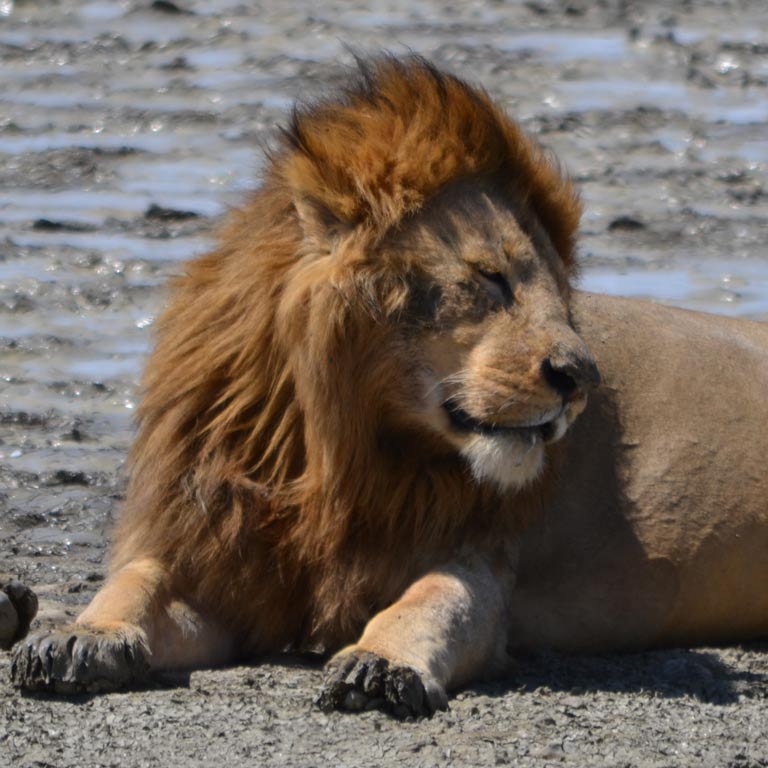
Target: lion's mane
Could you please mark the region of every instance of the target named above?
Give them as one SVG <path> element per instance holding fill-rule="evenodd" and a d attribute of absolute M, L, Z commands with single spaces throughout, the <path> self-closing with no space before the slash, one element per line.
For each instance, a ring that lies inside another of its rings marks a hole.
<path fill-rule="evenodd" d="M 408 264 L 372 264 L 360 254 L 332 255 L 323 236 L 355 229 L 372 243 L 417 211 L 445 185 L 460 178 L 499 180 L 544 228 L 563 262 L 571 268 L 580 208 L 572 187 L 540 148 L 482 92 L 414 57 L 403 60 L 384 57 L 361 65 L 358 79 L 338 96 L 297 110 L 269 159 L 262 186 L 225 223 L 215 250 L 187 264 L 185 274 L 174 281 L 171 304 L 156 323 L 156 346 L 145 373 L 127 497 L 113 552 L 113 569 L 140 555 L 157 556 L 191 593 L 215 607 L 222 622 L 237 622 L 248 650 L 273 650 L 292 642 L 335 646 L 352 638 L 372 613 L 393 601 L 411 580 L 465 541 L 491 543 L 540 505 L 541 484 L 507 499 L 475 484 L 458 457 L 426 462 L 421 453 L 424 435 L 390 445 L 381 433 L 383 392 L 394 389 L 387 321 L 408 306 Z"/>

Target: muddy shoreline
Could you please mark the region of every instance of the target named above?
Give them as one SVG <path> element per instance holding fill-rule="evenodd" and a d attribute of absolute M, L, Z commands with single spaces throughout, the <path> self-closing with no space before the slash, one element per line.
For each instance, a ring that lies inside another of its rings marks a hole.
<path fill-rule="evenodd" d="M 138 379 L 168 278 L 180 270 L 182 260 L 205 250 L 221 215 L 257 182 L 261 152 L 294 99 L 345 78 L 350 51 L 415 50 L 485 87 L 562 159 L 582 190 L 586 210 L 581 231 L 582 287 L 728 314 L 768 319 L 768 12 L 760 0 L 685 2 L 547 0 L 453 4 L 298 2 L 248 4 L 224 0 L 214 10 L 202 2 L 0 0 L 0 393 L 0 570 L 32 584 L 41 599 L 37 629 L 72 618 L 97 590 L 106 572 L 107 542 L 124 488 L 122 467 L 132 434 Z M 322 678 L 317 661 L 288 659 L 164 680 L 151 691 L 66 700 L 18 694 L 8 686 L 8 656 L 0 653 L 0 763 L 18 766 L 207 765 L 214 761 L 271 766 L 447 765 L 768 766 L 768 656 L 761 644 L 717 649 L 684 649 L 570 659 L 546 654 L 523 660 L 508 680 L 463 691 L 447 711 L 424 723 L 396 723 L 377 713 L 327 716 L 311 705 Z"/>

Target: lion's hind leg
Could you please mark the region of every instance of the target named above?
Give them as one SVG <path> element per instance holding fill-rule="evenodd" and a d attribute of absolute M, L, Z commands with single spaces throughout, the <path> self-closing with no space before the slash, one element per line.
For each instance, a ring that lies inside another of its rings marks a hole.
<path fill-rule="evenodd" d="M 12 580 L 4 584 L 0 581 L 0 649 L 7 649 L 26 635 L 38 609 L 38 599 L 33 591 L 16 580 Z"/>
<path fill-rule="evenodd" d="M 106 691 L 147 686 L 153 671 L 215 665 L 226 662 L 231 656 L 232 643 L 226 632 L 205 618 L 187 602 L 173 592 L 172 585 L 162 565 L 155 560 L 143 559 L 129 563 L 110 578 L 73 625 L 57 631 L 30 636 L 15 646 L 11 668 L 12 682 L 18 688 L 66 693 Z"/>

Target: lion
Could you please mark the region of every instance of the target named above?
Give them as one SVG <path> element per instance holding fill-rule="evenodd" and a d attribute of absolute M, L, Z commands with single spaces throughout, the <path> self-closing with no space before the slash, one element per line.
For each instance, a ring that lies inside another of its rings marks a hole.
<path fill-rule="evenodd" d="M 109 578 L 72 626 L 17 643 L 12 661 L 12 680 L 20 688 L 66 693 L 143 686 L 157 670 L 223 665 L 287 649 L 322 651 L 330 656 L 318 703 L 326 709 L 383 709 L 400 717 L 428 715 L 447 705 L 450 690 L 504 672 L 512 654 L 524 649 L 612 650 L 752 638 L 768 630 L 768 481 L 763 462 L 768 450 L 768 326 L 581 292 L 573 289 L 580 204 L 574 185 L 553 159 L 482 91 L 418 58 L 383 56 L 361 63 L 358 77 L 338 94 L 297 109 L 269 159 L 261 186 L 225 223 L 215 250 L 188 263 L 156 328 L 156 346 L 146 368 L 127 493 L 113 543 Z"/>

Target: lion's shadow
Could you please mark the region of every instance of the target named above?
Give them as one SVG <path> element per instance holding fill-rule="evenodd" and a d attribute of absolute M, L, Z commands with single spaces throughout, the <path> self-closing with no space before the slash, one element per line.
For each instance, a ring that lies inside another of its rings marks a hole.
<path fill-rule="evenodd" d="M 463 688 L 464 692 L 479 696 L 500 697 L 515 693 L 553 692 L 584 696 L 599 692 L 625 694 L 647 693 L 666 698 L 692 698 L 703 703 L 722 705 L 734 704 L 747 699 L 768 699 L 768 674 L 734 667 L 722 659 L 714 649 L 669 649 L 642 652 L 578 655 L 543 652 L 517 656 L 514 666 L 504 678 L 471 684 Z M 282 654 L 244 664 L 257 667 L 267 663 L 279 668 L 301 668 L 320 674 L 324 658 L 314 654 Z M 157 673 L 146 689 L 189 688 L 192 671 Z M 749 652 L 768 653 L 768 641 L 740 646 Z M 86 703 L 99 694 L 81 693 L 63 697 L 78 703 Z M 63 695 L 43 692 L 25 693 L 24 696 L 40 699 L 61 699 Z"/>
<path fill-rule="evenodd" d="M 744 699 L 768 699 L 768 675 L 731 666 L 713 650 L 670 649 L 629 653 L 619 653 L 595 655 L 571 655 L 552 653 L 538 653 L 517 657 L 514 667 L 504 679 L 471 685 L 464 690 L 481 695 L 502 696 L 514 691 L 529 692 L 544 690 L 582 695 L 596 692 L 627 693 L 646 692 L 666 698 L 693 698 L 701 702 L 720 705 L 732 704 Z M 768 642 L 745 644 L 745 650 L 768 652 Z"/>

